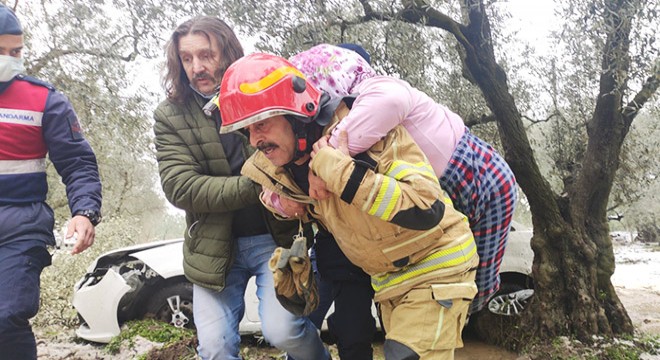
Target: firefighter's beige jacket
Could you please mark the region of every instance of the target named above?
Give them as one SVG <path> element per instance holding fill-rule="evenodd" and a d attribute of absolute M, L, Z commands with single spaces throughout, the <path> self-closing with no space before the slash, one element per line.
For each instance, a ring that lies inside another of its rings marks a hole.
<path fill-rule="evenodd" d="M 311 204 L 308 208 L 311 216 L 317 219 L 332 233 L 343 252 L 355 264 L 371 275 L 377 301 L 401 295 L 416 285 L 431 283 L 448 284 L 475 268 L 478 262 L 474 240 L 466 217 L 453 208 L 451 201 L 442 190 L 429 162 L 404 128 L 399 125 L 365 153 L 353 158 L 331 147 L 322 148 L 310 163 L 310 168 L 326 182 L 328 190 L 333 194 L 328 200 L 314 201 L 297 186 L 285 168 L 275 166 L 259 151 L 248 159 L 242 170 L 242 174 L 284 197 Z M 326 133 L 348 112 L 347 108 L 340 105 Z M 465 298 L 472 298 L 476 288 L 465 289 Z"/>

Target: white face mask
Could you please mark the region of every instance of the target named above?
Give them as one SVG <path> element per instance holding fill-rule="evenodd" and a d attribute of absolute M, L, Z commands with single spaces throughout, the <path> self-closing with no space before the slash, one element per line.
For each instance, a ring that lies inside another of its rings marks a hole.
<path fill-rule="evenodd" d="M 23 60 L 24 59 L 5 55 L 0 55 L 0 82 L 5 82 L 9 81 L 19 74 L 25 71 Z"/>

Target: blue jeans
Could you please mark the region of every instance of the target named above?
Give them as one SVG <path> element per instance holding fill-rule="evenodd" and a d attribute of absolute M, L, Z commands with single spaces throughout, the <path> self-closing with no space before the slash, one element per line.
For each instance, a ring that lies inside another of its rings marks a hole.
<path fill-rule="evenodd" d="M 40 275 L 44 267 L 50 265 L 51 258 L 44 245 L 34 247 L 34 242 L 24 241 L 19 241 L 6 244 L 0 243 L 0 294 L 0 359 L 25 360 L 33 360 L 37 358 L 35 338 L 28 320 L 36 315 L 39 307 L 40 281 Z"/>
<path fill-rule="evenodd" d="M 259 313 L 263 335 L 270 344 L 288 353 L 288 355 L 298 360 L 314 360 L 329 359 L 330 357 L 321 340 L 314 325 L 306 318 L 295 316 L 283 308 L 276 298 L 272 274 L 268 267 L 268 262 L 276 246 L 271 236 L 266 234 L 256 236 L 242 237 L 235 240 L 234 253 L 234 260 L 226 279 L 225 288 L 219 292 L 195 285 L 193 289 L 193 310 L 199 343 L 198 352 L 203 360 L 217 359 L 222 360 L 238 360 L 240 343 L 239 324 L 245 312 L 244 295 L 248 281 L 252 276 L 256 276 L 257 294 L 259 301 Z"/>

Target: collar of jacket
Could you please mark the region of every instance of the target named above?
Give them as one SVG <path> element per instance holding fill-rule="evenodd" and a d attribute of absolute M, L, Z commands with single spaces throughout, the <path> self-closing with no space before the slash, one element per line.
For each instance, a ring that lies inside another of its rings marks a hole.
<path fill-rule="evenodd" d="M 192 98 L 192 102 L 199 106 L 200 109 L 204 107 L 204 106 L 208 101 L 206 98 L 199 93 L 193 89 L 193 91 L 191 94 Z"/>
<path fill-rule="evenodd" d="M 248 177 L 262 186 L 279 194 L 300 202 L 315 205 L 317 201 L 310 197 L 294 182 L 290 173 L 283 167 L 278 167 L 272 164 L 268 158 L 261 151 L 256 151 L 246 162 L 241 170 L 241 174 Z"/>
<path fill-rule="evenodd" d="M 5 82 L 0 82 L 0 94 L 2 94 L 12 83 L 16 78 L 17 77 L 15 77 L 10 80 Z"/>

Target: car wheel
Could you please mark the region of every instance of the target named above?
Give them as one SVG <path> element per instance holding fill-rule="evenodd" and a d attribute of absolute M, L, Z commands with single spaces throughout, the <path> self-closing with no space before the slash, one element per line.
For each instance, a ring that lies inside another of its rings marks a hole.
<path fill-rule="evenodd" d="M 168 284 L 156 291 L 154 295 L 149 298 L 146 304 L 145 317 L 150 317 L 170 324 L 176 327 L 194 329 L 193 306 L 193 296 L 192 284 L 186 281 L 181 281 L 174 283 Z"/>
<path fill-rule="evenodd" d="M 470 316 L 467 328 L 469 333 L 488 343 L 499 344 L 505 344 L 516 339 L 511 339 L 509 330 L 520 324 L 520 314 L 528 304 L 534 291 L 516 283 L 510 283 L 502 282 L 500 289 L 489 301 L 487 305 L 480 311 Z"/>
<path fill-rule="evenodd" d="M 503 284 L 497 294 L 491 298 L 487 305 L 488 311 L 495 314 L 505 316 L 515 316 L 520 315 L 521 312 L 524 311 L 530 300 L 534 292 L 534 289 L 527 289 L 517 284 Z"/>

